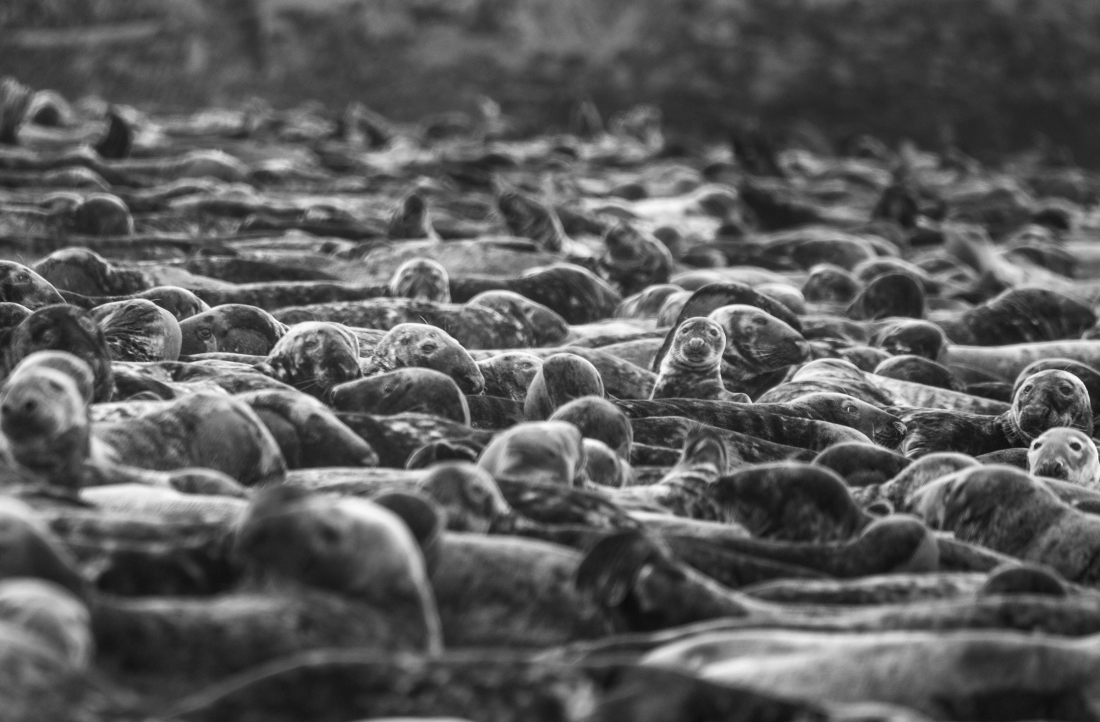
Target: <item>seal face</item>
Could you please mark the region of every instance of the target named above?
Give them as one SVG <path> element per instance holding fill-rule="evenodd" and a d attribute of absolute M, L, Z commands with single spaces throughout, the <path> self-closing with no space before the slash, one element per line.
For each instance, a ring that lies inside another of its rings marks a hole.
<path fill-rule="evenodd" d="M 471 463 L 456 461 L 447 461 L 431 465 L 420 485 L 420 489 L 441 505 L 446 514 L 447 530 L 478 533 L 488 533 L 496 521 L 510 515 L 512 511 L 492 476 L 482 468 Z"/>
<path fill-rule="evenodd" d="M 1057 427 L 1048 430 L 1032 441 L 1027 455 L 1030 472 L 1035 475 L 1059 479 L 1083 486 L 1095 488 L 1100 487 L 1100 462 L 1095 443 L 1088 435 L 1077 429 Z"/>
<path fill-rule="evenodd" d="M 359 344 L 356 336 L 338 324 L 323 322 L 308 322 L 293 326 L 276 344 L 267 358 L 258 368 L 273 377 L 323 401 L 327 398 L 334 387 L 360 377 Z"/>
<path fill-rule="evenodd" d="M 650 398 L 686 398 L 727 399 L 730 395 L 722 384 L 721 367 L 726 341 L 722 326 L 708 318 L 693 318 L 684 321 L 676 331 L 671 348 L 661 363 L 659 374 Z"/>
<path fill-rule="evenodd" d="M 241 304 L 224 304 L 189 317 L 179 323 L 180 331 L 182 336 L 180 353 L 186 355 L 217 352 L 264 356 L 269 354 L 286 332 L 286 327 L 267 312 L 252 306 Z"/>
<path fill-rule="evenodd" d="M 519 351 L 510 351 L 476 362 L 485 380 L 485 395 L 509 399 L 521 403 L 525 400 L 528 388 L 542 365 L 542 360 L 533 354 Z"/>
<path fill-rule="evenodd" d="M 54 286 L 39 274 L 27 267 L 12 261 L 0 261 L 0 301 L 19 304 L 32 310 L 49 305 L 66 303 L 64 299 Z"/>
<path fill-rule="evenodd" d="M 621 221 L 606 232 L 603 239 L 606 251 L 598 262 L 608 279 L 619 286 L 624 296 L 637 293 L 654 283 L 666 283 L 669 279 L 673 261 L 670 250 L 656 238 L 641 232 L 625 221 Z"/>
<path fill-rule="evenodd" d="M 442 265 L 435 260 L 424 258 L 414 258 L 403 263 L 395 272 L 389 284 L 391 296 L 443 303 L 450 303 L 451 299 L 448 274 Z"/>
<path fill-rule="evenodd" d="M 723 328 L 727 342 L 723 356 L 722 377 L 728 391 L 747 393 L 754 398 L 779 380 L 764 376 L 807 360 L 809 353 L 809 345 L 800 333 L 778 318 L 754 306 L 735 304 L 715 309 L 707 316 Z"/>
<path fill-rule="evenodd" d="M 1048 429 L 1056 427 L 1077 428 L 1091 435 L 1093 428 L 1091 403 L 1087 389 L 1077 377 L 1070 373 L 1058 370 L 1046 370 L 1034 374 L 1022 382 L 1013 401 L 1011 412 L 1019 431 L 1028 440 L 1033 439 Z"/>
<path fill-rule="evenodd" d="M 80 487 L 81 469 L 91 449 L 88 405 L 75 380 L 63 371 L 36 362 L 37 353 L 23 362 L 0 388 L 0 429 L 7 441 L 7 447 L 13 459 L 22 466 L 41 476 L 50 484 L 67 487 Z"/>
<path fill-rule="evenodd" d="M 51 350 L 68 352 L 88 364 L 95 378 L 95 402 L 109 401 L 113 392 L 113 381 L 111 373 L 111 354 L 103 331 L 89 312 L 69 305 L 53 305 L 38 309 L 11 331 L 6 348 L 0 350 L 0 373 L 7 375 L 22 359 L 36 351 Z"/>
<path fill-rule="evenodd" d="M 485 378 L 467 350 L 445 331 L 427 324 L 401 323 L 390 329 L 374 347 L 371 361 L 379 370 L 387 371 L 408 367 L 422 367 L 436 370 L 449 375 L 465 394 L 478 394 L 484 391 Z"/>

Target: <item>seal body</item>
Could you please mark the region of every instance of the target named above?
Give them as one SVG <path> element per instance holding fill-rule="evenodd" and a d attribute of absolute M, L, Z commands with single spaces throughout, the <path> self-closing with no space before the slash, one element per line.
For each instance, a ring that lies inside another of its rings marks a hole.
<path fill-rule="evenodd" d="M 721 367 L 726 344 L 725 333 L 718 323 L 707 318 L 693 318 L 686 321 L 676 330 L 671 349 L 662 361 L 651 398 L 693 398 L 731 400 L 732 394 L 726 390 L 722 382 Z"/>

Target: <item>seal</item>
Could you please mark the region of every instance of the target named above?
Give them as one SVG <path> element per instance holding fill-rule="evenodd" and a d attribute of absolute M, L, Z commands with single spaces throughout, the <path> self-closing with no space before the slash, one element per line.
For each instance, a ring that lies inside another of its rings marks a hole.
<path fill-rule="evenodd" d="M 168 311 L 147 300 L 136 299 L 105 304 L 92 309 L 91 314 L 102 329 L 113 360 L 139 362 L 176 361 L 180 356 L 182 337 L 180 326 L 175 317 Z"/>
<path fill-rule="evenodd" d="M 671 347 L 661 363 L 657 380 L 650 398 L 690 398 L 726 401 L 733 400 L 734 395 L 725 389 L 721 372 L 726 343 L 725 331 L 718 323 L 708 318 L 692 318 L 683 322 L 676 330 Z"/>
<path fill-rule="evenodd" d="M 160 405 L 136 418 L 124 421 L 95 423 L 93 427 L 94 437 L 107 446 L 108 457 L 115 462 L 143 469 L 166 471 L 189 467 L 207 467 L 226 474 L 246 486 L 267 482 L 280 481 L 286 474 L 286 464 L 277 442 L 254 411 L 243 401 L 226 395 L 198 392 Z"/>
<path fill-rule="evenodd" d="M 629 487 L 616 492 L 612 499 L 625 508 L 655 508 L 677 516 L 705 521 L 725 522 L 729 520 L 725 508 L 711 495 L 711 486 L 729 470 L 730 458 L 725 441 L 715 428 L 697 424 L 685 436 L 679 458 L 674 466 L 655 484 Z"/>
<path fill-rule="evenodd" d="M 889 273 L 877 277 L 869 282 L 847 309 L 849 317 L 859 320 L 875 320 L 891 317 L 906 317 L 919 319 L 925 317 L 925 295 L 921 284 L 908 273 Z"/>
<path fill-rule="evenodd" d="M 338 324 L 319 322 L 308 322 L 295 325 L 277 342 L 265 360 L 255 367 L 263 373 L 323 401 L 327 399 L 333 388 L 343 383 L 359 378 L 362 374 L 359 363 L 359 344 L 356 336 Z"/>
<path fill-rule="evenodd" d="M 419 490 L 428 495 L 442 507 L 446 517 L 446 528 L 450 531 L 478 533 L 488 533 L 498 521 L 510 515 L 512 511 L 492 477 L 488 472 L 472 463 L 456 461 L 443 461 L 429 468 L 419 485 Z"/>
<path fill-rule="evenodd" d="M 620 488 L 630 484 L 633 479 L 633 472 L 628 461 L 623 458 L 601 441 L 590 438 L 583 438 L 586 459 L 585 466 L 585 478 L 590 483 L 601 487 Z"/>
<path fill-rule="evenodd" d="M 782 462 L 759 464 L 736 470 L 716 481 L 713 493 L 717 501 L 727 507 L 729 514 L 756 538 L 803 542 L 826 542 L 850 539 L 870 523 L 871 519 L 855 502 L 843 479 L 829 468 L 804 463 Z"/>
<path fill-rule="evenodd" d="M 975 456 L 1014 447 L 1025 447 L 1046 430 L 1062 426 L 1080 429 L 1091 435 L 1093 427 L 1092 410 L 1088 392 L 1083 383 L 1070 373 L 1056 370 L 1038 372 L 1027 379 L 1015 394 L 1011 408 L 998 416 L 993 416 L 928 409 L 920 409 L 902 412 L 901 419 L 908 431 L 901 448 L 907 457 L 914 458 L 936 451 L 955 451 Z"/>
<path fill-rule="evenodd" d="M 1069 581 L 1091 585 L 1100 580 L 1100 570 L 1094 560 L 1100 544 L 1100 518 L 1077 510 L 1063 501 L 1041 481 L 1014 467 L 994 465 L 965 470 L 927 485 L 914 494 L 912 507 L 931 527 L 953 532 L 958 540 L 977 544 L 1025 561 L 1048 565 Z"/>
<path fill-rule="evenodd" d="M 0 260 L 0 301 L 17 304 L 32 310 L 45 306 L 65 303 L 65 300 L 55 287 L 43 277 L 31 269 L 14 261 Z"/>
<path fill-rule="evenodd" d="M 946 389 L 959 392 L 965 392 L 966 387 L 945 367 L 925 357 L 914 355 L 895 355 L 881 362 L 874 368 L 873 373 L 879 376 Z"/>
<path fill-rule="evenodd" d="M 364 370 L 367 376 L 377 372 L 409 367 L 421 367 L 435 370 L 450 376 L 465 394 L 475 395 L 483 392 L 485 388 L 485 379 L 479 367 L 464 347 L 442 329 L 426 324 L 406 323 L 397 325 L 390 329 L 375 346 L 370 357 L 370 368 Z"/>
<path fill-rule="evenodd" d="M 585 482 L 586 455 L 580 430 L 571 424 L 560 421 L 535 421 L 518 425 L 497 434 L 485 449 L 478 461 L 478 466 L 486 471 L 496 480 L 518 480 L 567 486 L 579 486 Z"/>
<path fill-rule="evenodd" d="M 584 438 L 598 440 L 614 451 L 622 459 L 629 460 L 631 447 L 633 442 L 633 427 L 626 414 L 615 404 L 600 396 L 582 396 L 558 407 L 549 418 L 550 421 L 562 421 L 570 423 L 577 427 Z"/>
<path fill-rule="evenodd" d="M 546 358 L 532 380 L 524 401 L 524 416 L 529 421 L 545 420 L 550 417 L 554 411 L 569 401 L 586 396 L 597 396 L 602 398 L 606 394 L 600 373 L 592 363 L 577 355 L 570 353 L 553 354 Z"/>
<path fill-rule="evenodd" d="M 810 461 L 816 451 L 788 445 L 736 431 L 718 429 L 726 443 L 730 457 L 738 461 L 733 466 L 740 466 L 742 462 L 751 464 L 773 462 L 793 459 Z M 640 450 L 639 446 L 679 446 L 690 430 L 699 423 L 687 418 L 674 416 L 662 417 L 633 418 L 635 442 L 632 452 L 632 459 Z M 667 465 L 664 461 L 653 460 L 650 464 Z M 854 435 L 857 440 L 868 441 L 861 435 Z M 677 453 L 669 448 L 674 460 Z M 850 436 L 842 440 L 852 440 Z"/>
<path fill-rule="evenodd" d="M 121 237 L 134 235 L 134 221 L 129 209 L 122 199 L 112 194 L 104 193 L 94 193 L 84 197 L 69 211 L 68 218 L 72 228 L 77 234 L 101 237 Z"/>
<path fill-rule="evenodd" d="M 839 266 L 832 264 L 817 264 L 810 268 L 806 279 L 801 288 L 802 293 L 806 301 L 812 303 L 837 304 L 849 304 L 854 301 L 864 286 L 851 272 Z"/>
<path fill-rule="evenodd" d="M 1092 403 L 1094 417 L 1100 416 L 1100 373 L 1092 367 L 1079 362 L 1068 359 L 1049 358 L 1040 360 L 1030 364 L 1016 377 L 1010 393 L 1015 394 L 1021 384 L 1032 375 L 1040 371 L 1055 369 L 1068 372 L 1075 376 L 1085 385 Z"/>
<path fill-rule="evenodd" d="M 375 467 L 379 459 L 369 444 L 340 421 L 333 411 L 313 397 L 298 392 L 268 389 L 240 393 L 234 397 L 248 404 L 275 438 L 290 469 L 339 466 L 360 467 Z"/>
<path fill-rule="evenodd" d="M 32 472 L 54 487 L 78 488 L 84 476 L 84 465 L 91 452 L 91 440 L 87 390 L 82 393 L 75 378 L 50 364 L 46 352 L 39 352 L 29 356 L 20 363 L 0 388 L 0 426 L 7 452 L 16 463 Z M 74 363 L 83 366 L 84 378 L 91 378 L 91 368 L 75 357 L 69 356 Z"/>
<path fill-rule="evenodd" d="M 441 372 L 426 368 L 410 367 L 359 379 L 335 386 L 331 391 L 330 402 L 336 410 L 386 415 L 408 412 L 431 414 L 463 424 L 470 424 L 470 408 L 465 396 L 451 377 Z"/>
<path fill-rule="evenodd" d="M 558 254 L 573 244 L 566 234 L 558 215 L 549 206 L 515 191 L 506 190 L 497 195 L 497 207 L 509 231 L 512 235 L 533 240 L 540 250 Z"/>
<path fill-rule="evenodd" d="M 5 302 L 0 302 L 0 334 L 15 327 L 24 320 L 31 315 L 31 310 L 17 303 Z"/>
<path fill-rule="evenodd" d="M 104 333 L 89 312 L 67 305 L 53 305 L 37 309 L 16 327 L 0 335 L 0 377 L 6 377 L 24 358 L 37 351 L 52 350 L 68 352 L 87 363 L 92 370 L 95 380 L 94 402 L 109 401 L 113 392 L 113 381 L 111 373 L 111 354 Z"/>
<path fill-rule="evenodd" d="M 948 343 L 947 336 L 939 326 L 931 322 L 914 319 L 891 319 L 876 331 L 873 338 L 873 345 L 883 349 L 892 355 L 915 355 L 935 361 L 939 360 Z"/>
<path fill-rule="evenodd" d="M 883 484 L 894 478 L 913 462 L 910 459 L 881 447 L 854 442 L 845 442 L 833 445 L 818 454 L 812 463 L 830 468 L 846 480 L 850 487 L 863 487 Z"/>
<path fill-rule="evenodd" d="M 278 309 L 274 314 L 276 319 L 288 325 L 308 321 L 333 322 L 355 327 L 385 331 L 406 323 L 426 323 L 444 330 L 467 349 L 509 349 L 530 347 L 533 341 L 525 335 L 525 325 L 517 319 L 503 315 L 492 309 L 481 306 L 446 304 L 402 298 L 378 298 L 359 301 L 315 304 Z"/>
<path fill-rule="evenodd" d="M 1001 346 L 1079 338 L 1096 323 L 1096 316 L 1088 305 L 1056 291 L 1039 288 L 1019 288 L 1010 290 L 973 309 L 960 313 L 943 312 L 930 314 L 928 319 L 938 324 L 953 343 L 980 346 Z"/>
<path fill-rule="evenodd" d="M 353 498 L 326 498 L 305 493 L 292 487 L 261 490 L 238 526 L 234 547 L 237 553 L 275 578 L 298 581 L 367 602 L 381 609 L 393 609 L 407 604 L 423 619 L 427 634 L 427 650 L 438 651 L 442 643 L 435 602 L 422 551 L 406 522 L 392 511 L 368 500 Z"/>
<path fill-rule="evenodd" d="M 34 634 L 65 659 L 76 669 L 88 669 L 92 663 L 94 644 L 91 631 L 89 610 L 82 601 L 67 590 L 54 583 L 40 579 L 10 579 L 0 582 L 0 621 L 15 625 Z"/>
<path fill-rule="evenodd" d="M 369 444 L 379 456 L 378 466 L 399 469 L 404 468 L 413 454 L 427 445 L 439 442 L 446 442 L 456 448 L 460 446 L 480 452 L 494 436 L 492 431 L 479 430 L 437 416 L 415 413 L 403 413 L 390 416 L 378 416 L 355 412 L 337 412 L 338 418 Z"/>
<path fill-rule="evenodd" d="M 538 347 L 553 346 L 564 342 L 570 333 L 570 327 L 561 316 L 549 308 L 512 291 L 498 290 L 482 292 L 469 300 L 467 306 L 486 308 L 495 311 L 505 317 L 518 321 L 522 325 L 526 339 L 530 339 L 530 345 Z"/>
<path fill-rule="evenodd" d="M 269 354 L 281 338 L 286 334 L 287 328 L 267 312 L 255 307 L 241 304 L 224 304 L 187 318 L 179 323 L 182 338 L 180 353 L 186 355 L 216 352 L 265 356 Z"/>
<path fill-rule="evenodd" d="M 424 239 L 439 240 L 439 236 L 432 225 L 430 210 L 426 200 L 418 191 L 414 190 L 408 193 L 400 200 L 391 217 L 387 226 L 386 233 L 387 238 L 398 240 L 415 239 Z"/>
<path fill-rule="evenodd" d="M 913 461 L 886 483 L 852 488 L 852 494 L 861 507 L 878 514 L 889 514 L 895 511 L 906 513 L 914 513 L 910 500 L 916 491 L 928 484 L 963 469 L 981 465 L 974 457 L 952 452 L 939 452 L 929 454 Z"/>
<path fill-rule="evenodd" d="M 1056 478 L 1086 487 L 1100 489 L 1100 464 L 1095 443 L 1089 435 L 1077 429 L 1057 427 L 1046 431 L 1032 441 L 1027 454 L 1028 467 L 1031 473 L 1037 476 Z"/>
<path fill-rule="evenodd" d="M 442 303 L 450 303 L 451 299 L 448 274 L 441 264 L 431 259 L 423 258 L 416 258 L 407 261 L 399 266 L 389 284 L 389 289 L 392 296 Z"/>
<path fill-rule="evenodd" d="M 656 318 L 664 305 L 671 295 L 685 291 L 678 285 L 667 283 L 662 283 L 649 286 L 623 300 L 615 310 L 614 314 L 615 318 L 641 319 Z"/>
<path fill-rule="evenodd" d="M 506 398 L 522 404 L 526 397 L 528 388 L 542 366 L 542 359 L 532 354 L 520 351 L 511 351 L 494 355 L 476 362 L 484 378 L 484 393 L 488 396 Z"/>
<path fill-rule="evenodd" d="M 973 346 L 953 345 L 945 349 L 941 362 L 950 368 L 980 369 L 993 380 L 1013 383 L 1028 366 L 1038 361 L 1049 360 L 1070 360 L 1094 368 L 1100 367 L 1100 344 L 1091 340 L 1069 340 L 1064 341 L 1025 343 L 1000 346 Z"/>
<path fill-rule="evenodd" d="M 121 296 L 90 297 L 66 291 L 60 293 L 67 303 L 90 310 L 109 303 L 139 299 L 148 300 L 172 314 L 177 321 L 182 321 L 193 316 L 210 310 L 210 306 L 190 290 L 176 286 L 157 286 L 145 291 Z"/>
<path fill-rule="evenodd" d="M 480 293 L 492 290 L 506 290 L 515 292 L 550 309 L 562 317 L 568 324 L 584 324 L 598 321 L 612 314 L 622 299 L 621 295 L 606 282 L 584 267 L 566 263 L 556 263 L 549 266 L 532 268 L 518 277 L 505 279 L 475 276 L 451 279 L 451 292 L 454 303 L 464 303 Z"/>
<path fill-rule="evenodd" d="M 52 253 L 34 265 L 34 270 L 59 291 L 65 291 L 93 297 L 126 295 L 148 290 L 156 285 L 148 275 L 142 271 L 120 268 L 110 263 L 90 249 L 79 247 L 70 247 Z"/>
<path fill-rule="evenodd" d="M 651 235 L 640 231 L 626 221 L 620 221 L 606 231 L 603 237 L 604 251 L 597 262 L 606 279 L 618 286 L 624 296 L 635 294 L 654 284 L 668 283 L 673 263 L 672 255 L 666 245 Z"/>
<path fill-rule="evenodd" d="M 778 318 L 753 306 L 739 305 L 728 305 L 711 312 L 708 318 L 717 322 L 724 330 L 727 341 L 722 363 L 722 379 L 728 391 L 746 393 L 754 400 L 781 380 L 788 367 L 805 361 L 809 354 L 809 346 L 799 332 Z"/>

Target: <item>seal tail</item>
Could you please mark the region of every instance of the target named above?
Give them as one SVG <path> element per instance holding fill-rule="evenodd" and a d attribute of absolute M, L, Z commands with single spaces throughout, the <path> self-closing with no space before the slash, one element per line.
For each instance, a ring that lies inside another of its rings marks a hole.
<path fill-rule="evenodd" d="M 667 559 L 667 555 L 654 541 L 638 530 L 631 530 L 610 535 L 598 541 L 586 555 L 577 569 L 575 585 L 579 592 L 590 596 L 606 608 L 618 607 L 625 601 L 643 567 L 656 561 Z"/>

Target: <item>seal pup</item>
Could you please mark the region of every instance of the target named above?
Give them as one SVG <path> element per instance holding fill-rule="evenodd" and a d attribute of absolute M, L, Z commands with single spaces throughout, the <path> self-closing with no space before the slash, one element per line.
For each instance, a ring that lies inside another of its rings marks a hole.
<path fill-rule="evenodd" d="M 1078 429 L 1057 427 L 1046 431 L 1032 441 L 1027 454 L 1029 471 L 1034 475 L 1059 479 L 1090 488 L 1100 489 L 1100 462 L 1095 444 L 1091 437 Z"/>
<path fill-rule="evenodd" d="M 255 367 L 263 373 L 323 401 L 327 400 L 330 393 L 338 385 L 357 379 L 362 375 L 359 342 L 355 335 L 339 324 L 323 322 L 307 322 L 292 326 L 271 350 L 266 359 Z"/>
<path fill-rule="evenodd" d="M 692 318 L 683 322 L 675 332 L 671 348 L 661 363 L 657 380 L 650 398 L 693 398 L 726 401 L 734 400 L 734 395 L 724 387 L 721 371 L 726 340 L 723 328 L 716 322 L 708 318 Z"/>
<path fill-rule="evenodd" d="M 389 291 L 392 296 L 442 303 L 451 303 L 451 298 L 448 274 L 445 268 L 435 260 L 424 258 L 415 258 L 404 262 L 395 272 L 389 284 Z"/>

